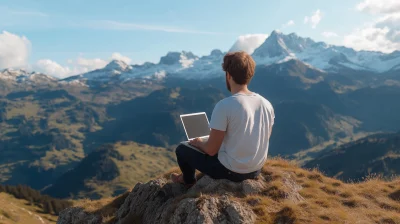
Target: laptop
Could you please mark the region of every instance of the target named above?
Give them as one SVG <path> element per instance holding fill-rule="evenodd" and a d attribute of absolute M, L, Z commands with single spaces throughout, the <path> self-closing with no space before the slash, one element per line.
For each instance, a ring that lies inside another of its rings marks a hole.
<path fill-rule="evenodd" d="M 198 112 L 200 113 L 196 113 L 186 114 L 180 115 L 181 121 L 187 137 L 188 141 L 184 141 L 180 143 L 184 145 L 191 148 L 204 154 L 204 152 L 189 144 L 189 141 L 198 138 L 204 139 L 206 141 L 208 140 L 210 132 L 209 123 L 209 121 L 205 112 Z"/>

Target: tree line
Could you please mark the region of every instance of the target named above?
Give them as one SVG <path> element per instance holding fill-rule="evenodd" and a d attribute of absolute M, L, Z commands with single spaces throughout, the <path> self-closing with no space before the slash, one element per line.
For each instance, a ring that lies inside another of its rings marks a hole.
<path fill-rule="evenodd" d="M 53 198 L 47 195 L 43 195 L 38 191 L 31 188 L 25 185 L 19 185 L 15 186 L 7 185 L 0 185 L 0 192 L 4 192 L 13 195 L 15 198 L 27 200 L 30 205 L 33 205 L 42 208 L 43 212 L 47 214 L 51 214 L 58 215 L 63 210 L 73 205 L 71 201 Z"/>

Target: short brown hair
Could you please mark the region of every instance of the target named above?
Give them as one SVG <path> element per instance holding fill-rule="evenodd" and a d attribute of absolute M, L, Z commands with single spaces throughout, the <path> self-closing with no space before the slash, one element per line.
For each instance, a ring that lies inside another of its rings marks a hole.
<path fill-rule="evenodd" d="M 250 55 L 243 51 L 239 51 L 237 52 L 233 52 L 227 53 L 224 57 L 222 66 L 224 71 L 229 73 L 237 84 L 242 85 L 248 84 L 252 78 L 254 74 L 256 65 L 254 60 L 253 59 Z"/>

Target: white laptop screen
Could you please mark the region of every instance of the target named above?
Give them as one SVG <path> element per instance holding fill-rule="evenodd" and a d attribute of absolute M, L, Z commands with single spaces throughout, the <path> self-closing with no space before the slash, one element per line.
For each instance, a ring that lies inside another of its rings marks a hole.
<path fill-rule="evenodd" d="M 192 114 L 186 115 L 182 115 L 181 117 L 183 125 L 186 131 L 188 139 L 192 139 L 198 137 L 208 136 L 210 134 L 210 130 L 208 121 L 207 117 L 205 113 L 198 113 L 200 114 L 196 114 L 190 115 Z"/>

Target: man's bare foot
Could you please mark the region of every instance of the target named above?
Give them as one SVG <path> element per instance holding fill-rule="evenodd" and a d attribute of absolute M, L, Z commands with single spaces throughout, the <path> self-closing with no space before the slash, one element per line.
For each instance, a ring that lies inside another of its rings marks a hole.
<path fill-rule="evenodd" d="M 185 184 L 185 183 L 183 179 L 183 174 L 171 173 L 170 178 L 174 184 L 175 183 Z"/>
<path fill-rule="evenodd" d="M 171 179 L 173 183 L 177 183 L 182 184 L 187 188 L 189 188 L 193 186 L 196 182 L 192 184 L 186 184 L 183 178 L 183 174 L 172 173 L 170 176 L 170 180 Z"/>

